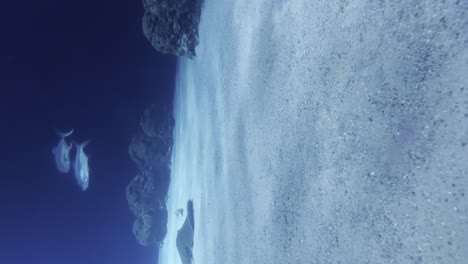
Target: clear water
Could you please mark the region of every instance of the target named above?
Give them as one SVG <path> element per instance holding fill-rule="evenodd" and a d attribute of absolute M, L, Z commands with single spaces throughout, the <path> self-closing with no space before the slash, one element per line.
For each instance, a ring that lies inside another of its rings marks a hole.
<path fill-rule="evenodd" d="M 286 1 L 248 0 L 224 1 L 205 0 L 200 27 L 200 42 L 195 60 L 179 59 L 175 109 L 175 142 L 172 160 L 172 178 L 168 202 L 169 218 L 168 235 L 158 263 L 181 263 L 175 245 L 175 237 L 182 222 L 174 212 L 184 207 L 188 198 L 193 198 L 195 209 L 194 263 L 464 263 L 468 258 L 468 192 L 468 66 L 466 1 L 358 1 L 338 0 L 316 1 L 302 0 Z"/>

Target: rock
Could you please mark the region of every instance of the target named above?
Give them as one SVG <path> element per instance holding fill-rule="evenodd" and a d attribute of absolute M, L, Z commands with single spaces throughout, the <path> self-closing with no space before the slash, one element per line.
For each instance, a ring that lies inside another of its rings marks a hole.
<path fill-rule="evenodd" d="M 172 142 L 172 137 L 169 142 L 159 138 L 154 138 L 148 137 L 144 132 L 139 132 L 133 138 L 129 147 L 129 154 L 131 158 L 135 163 L 140 170 L 144 171 L 161 164 L 169 164 L 170 159 Z"/>
<path fill-rule="evenodd" d="M 130 156 L 140 170 L 146 170 L 152 167 L 159 166 L 162 164 L 169 164 L 171 152 L 171 148 L 173 144 L 173 134 L 174 120 L 172 114 L 164 108 L 153 105 L 144 111 L 140 121 L 140 126 L 142 130 L 135 135 L 132 140 L 129 149 Z"/>
<path fill-rule="evenodd" d="M 159 138 L 165 142 L 170 146 L 172 145 L 172 132 L 174 125 L 174 119 L 171 111 L 167 111 L 167 109 L 163 107 L 159 107 L 156 105 L 152 105 L 145 110 L 141 118 L 140 122 L 140 126 L 142 130 L 148 137 L 155 138 Z M 160 114 L 164 112 L 166 114 Z"/>
<path fill-rule="evenodd" d="M 195 48 L 198 44 L 198 27 L 200 19 L 201 7 L 201 0 L 143 0 L 143 5 L 145 9 L 142 24 L 144 34 L 151 43 L 155 49 L 162 53 L 169 54 L 173 54 L 177 56 L 182 56 L 195 57 Z"/>
<path fill-rule="evenodd" d="M 157 203 L 157 192 L 155 187 L 154 178 L 147 172 L 140 172 L 129 184 L 126 189 L 126 196 L 129 208 L 133 215 L 137 217 L 151 210 L 156 207 Z"/>
<path fill-rule="evenodd" d="M 169 185 L 169 181 L 167 180 L 169 171 L 167 167 L 156 167 L 156 168 L 140 172 L 129 184 L 126 189 L 126 196 L 129 208 L 132 213 L 136 218 L 133 225 L 133 232 L 137 241 L 144 246 L 148 246 L 154 244 L 161 246 L 164 239 L 167 233 L 167 217 L 168 213 L 165 204 Z"/>
<path fill-rule="evenodd" d="M 167 192 L 166 186 L 161 186 L 162 190 L 158 188 L 155 179 L 156 177 L 150 169 L 149 171 L 140 172 L 130 183 L 127 187 L 126 192 L 127 201 L 131 212 L 136 218 L 133 225 L 133 232 L 138 242 L 145 247 L 154 244 L 161 245 L 167 232 L 167 210 L 165 206 L 165 200 Z"/>
<path fill-rule="evenodd" d="M 167 232 L 167 217 L 168 213 L 165 205 L 170 181 L 170 165 L 171 149 L 173 142 L 172 138 L 172 133 L 174 122 L 172 115 L 161 118 L 162 113 L 167 113 L 153 105 L 145 111 L 140 121 L 141 129 L 133 138 L 129 147 L 129 154 L 131 158 L 139 168 L 140 172 L 129 184 L 126 189 L 126 195 L 129 208 L 132 213 L 136 218 L 133 225 L 133 232 L 138 242 L 142 245 L 146 246 L 154 244 L 162 245 Z"/>
<path fill-rule="evenodd" d="M 157 210 L 151 210 L 148 212 L 137 217 L 133 225 L 133 232 L 136 239 L 141 245 L 146 246 L 157 244 L 160 248 L 167 233 L 167 221 L 168 213 L 166 209 L 159 209 Z"/>
<path fill-rule="evenodd" d="M 184 223 L 178 231 L 176 239 L 176 244 L 179 255 L 183 264 L 191 264 L 193 259 L 193 252 L 194 230 L 195 226 L 194 219 L 193 203 L 191 199 L 187 203 L 187 215 Z"/>
<path fill-rule="evenodd" d="M 152 222 L 151 216 L 147 215 L 142 215 L 135 220 L 133 226 L 133 232 L 135 237 L 140 244 L 144 246 L 148 246 L 156 242 L 154 240 L 151 236 L 151 232 Z"/>

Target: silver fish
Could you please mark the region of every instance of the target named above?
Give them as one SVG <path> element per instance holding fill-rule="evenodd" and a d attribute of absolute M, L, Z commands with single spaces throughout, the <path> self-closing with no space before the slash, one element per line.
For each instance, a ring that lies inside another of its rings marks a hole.
<path fill-rule="evenodd" d="M 74 171 L 76 179 L 82 190 L 82 191 L 86 191 L 88 187 L 89 183 L 89 175 L 88 158 L 83 149 L 90 142 L 88 141 L 85 142 L 80 144 L 75 143 L 76 149 L 76 153 L 74 163 Z"/>
<path fill-rule="evenodd" d="M 64 133 L 57 131 L 57 133 L 61 138 L 57 145 L 52 151 L 53 155 L 54 155 L 57 168 L 61 173 L 68 173 L 70 169 L 71 164 L 69 154 L 72 147 L 72 144 L 68 144 L 65 140 L 65 138 L 69 136 L 73 133 L 73 128 L 70 132 L 66 133 Z"/>

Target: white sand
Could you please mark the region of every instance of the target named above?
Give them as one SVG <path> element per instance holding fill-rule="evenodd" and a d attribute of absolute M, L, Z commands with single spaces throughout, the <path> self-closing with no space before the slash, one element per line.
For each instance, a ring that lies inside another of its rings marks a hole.
<path fill-rule="evenodd" d="M 169 233 L 158 263 L 180 264 L 175 245 L 175 235 L 183 221 L 176 218 L 175 210 L 185 208 L 186 200 L 193 197 L 195 212 L 195 235 L 194 258 L 196 264 L 348 263 L 464 263 L 468 256 L 468 76 L 466 1 L 426 1 L 272 0 L 206 0 L 200 27 L 200 42 L 195 60 L 180 59 L 179 63 L 175 110 L 176 121 L 169 208 Z"/>

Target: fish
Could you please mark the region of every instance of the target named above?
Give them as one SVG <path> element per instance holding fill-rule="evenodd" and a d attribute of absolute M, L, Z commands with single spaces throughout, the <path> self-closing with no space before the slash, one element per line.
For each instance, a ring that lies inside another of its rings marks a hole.
<path fill-rule="evenodd" d="M 176 245 L 182 264 L 193 264 L 193 257 L 194 235 L 195 224 L 194 221 L 194 217 L 193 200 L 189 199 L 187 203 L 187 215 L 184 223 L 181 228 L 177 232 L 176 241 Z"/>
<path fill-rule="evenodd" d="M 88 158 L 85 152 L 84 153 L 84 148 L 87 144 L 88 146 L 89 141 L 85 141 L 85 142 L 78 144 L 79 143 L 74 143 L 74 144 L 76 148 L 76 153 L 74 163 L 74 171 L 75 177 L 77 181 L 80 186 L 82 191 L 86 191 L 89 185 L 89 173 Z"/>
<path fill-rule="evenodd" d="M 70 158 L 70 151 L 72 148 L 72 144 L 68 144 L 65 139 L 65 138 L 69 136 L 73 133 L 73 128 L 70 132 L 62 133 L 64 132 L 56 131 L 56 132 L 61 139 L 60 140 L 57 145 L 53 148 L 52 152 L 54 156 L 56 164 L 56 166 L 59 171 L 60 172 L 64 174 L 68 173 L 70 170 L 71 165 Z"/>

